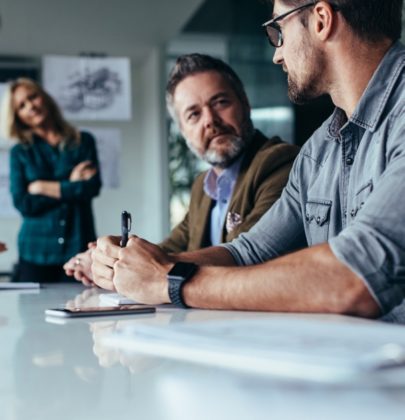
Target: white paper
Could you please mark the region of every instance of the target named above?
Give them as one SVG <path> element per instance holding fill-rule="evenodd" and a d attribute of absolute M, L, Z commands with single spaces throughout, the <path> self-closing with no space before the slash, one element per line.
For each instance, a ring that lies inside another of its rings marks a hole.
<path fill-rule="evenodd" d="M 0 282 L 0 290 L 4 290 L 23 289 L 39 289 L 40 287 L 40 283 L 26 282 Z"/>
<path fill-rule="evenodd" d="M 340 382 L 359 381 L 365 383 L 376 380 L 389 382 L 394 377 L 405 383 L 405 328 L 376 322 L 356 323 L 345 323 L 277 317 L 272 317 L 267 320 L 223 321 L 164 326 L 139 325 L 128 327 L 120 332 L 116 332 L 105 339 L 105 344 L 157 356 L 166 357 L 246 371 L 257 374 L 304 380 L 327 382 Z"/>
<path fill-rule="evenodd" d="M 138 304 L 138 302 L 121 295 L 117 293 L 104 293 L 99 295 L 99 301 L 101 306 L 108 306 L 112 305 L 114 306 L 130 304 Z"/>
<path fill-rule="evenodd" d="M 120 171 L 121 147 L 122 141 L 121 130 L 113 128 L 81 127 L 79 128 L 81 130 L 90 132 L 95 137 L 100 166 L 102 182 L 104 188 L 119 188 L 120 184 Z"/>
<path fill-rule="evenodd" d="M 118 58 L 107 57 L 103 58 L 56 56 L 44 56 L 43 61 L 43 83 L 44 87 L 58 103 L 67 119 L 82 120 L 130 120 L 132 112 L 131 107 L 131 93 L 130 60 L 124 57 Z"/>

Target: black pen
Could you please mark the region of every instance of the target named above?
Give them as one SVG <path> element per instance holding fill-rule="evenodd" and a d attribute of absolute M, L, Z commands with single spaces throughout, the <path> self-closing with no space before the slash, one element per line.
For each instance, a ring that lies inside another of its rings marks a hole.
<path fill-rule="evenodd" d="M 124 248 L 127 244 L 128 240 L 128 235 L 131 229 L 131 225 L 132 221 L 130 213 L 126 211 L 122 211 L 121 216 L 121 235 L 120 246 Z"/>

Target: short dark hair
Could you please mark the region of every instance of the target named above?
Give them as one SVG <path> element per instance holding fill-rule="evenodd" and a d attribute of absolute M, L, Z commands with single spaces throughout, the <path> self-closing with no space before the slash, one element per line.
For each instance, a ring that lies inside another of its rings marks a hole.
<path fill-rule="evenodd" d="M 200 73 L 211 71 L 215 71 L 222 75 L 227 81 L 244 107 L 249 107 L 249 103 L 247 97 L 243 84 L 240 79 L 230 66 L 223 61 L 208 55 L 195 53 L 178 56 L 174 67 L 170 73 L 168 82 L 166 88 L 166 101 L 169 112 L 174 119 L 175 115 L 173 105 L 173 99 L 176 88 L 180 82 L 189 76 Z"/>
<path fill-rule="evenodd" d="M 402 20 L 403 0 L 332 0 L 330 1 L 326 1 L 339 7 L 340 12 L 354 32 L 362 39 L 368 41 L 375 42 L 381 39 L 381 37 L 386 37 L 394 41 L 400 39 L 402 27 Z M 303 4 L 310 3 L 308 0 L 280 0 L 283 4 L 297 7 Z M 314 0 L 314 4 L 318 2 Z"/>

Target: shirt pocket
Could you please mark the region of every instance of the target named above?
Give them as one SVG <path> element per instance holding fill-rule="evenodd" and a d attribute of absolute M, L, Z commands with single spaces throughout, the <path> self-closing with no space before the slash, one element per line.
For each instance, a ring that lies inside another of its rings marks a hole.
<path fill-rule="evenodd" d="M 308 236 L 307 234 L 308 245 L 314 245 L 319 243 L 323 243 L 327 241 L 329 232 L 330 216 L 332 201 L 328 200 L 312 199 L 307 202 L 305 208 L 305 217 L 307 228 Z"/>
<path fill-rule="evenodd" d="M 351 208 L 349 210 L 350 220 L 353 221 L 356 217 L 358 213 L 361 209 L 365 203 L 367 199 L 371 193 L 373 189 L 373 185 L 372 180 L 369 180 L 359 188 L 353 199 Z"/>

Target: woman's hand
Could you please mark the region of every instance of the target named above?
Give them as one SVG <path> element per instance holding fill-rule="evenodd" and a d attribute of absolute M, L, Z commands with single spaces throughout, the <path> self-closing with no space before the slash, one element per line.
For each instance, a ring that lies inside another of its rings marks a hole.
<path fill-rule="evenodd" d="M 31 182 L 28 186 L 28 192 L 33 195 L 43 195 L 58 199 L 61 197 L 61 190 L 60 183 L 56 181 L 52 181 L 36 180 L 38 181 Z"/>
<path fill-rule="evenodd" d="M 92 261 L 91 254 L 95 246 L 90 248 L 86 251 L 78 254 L 73 257 L 65 263 L 63 267 L 67 276 L 73 276 L 77 280 L 81 282 L 86 286 L 93 286 L 95 285 L 92 278 L 91 267 Z"/>
<path fill-rule="evenodd" d="M 74 167 L 70 175 L 69 180 L 72 182 L 89 180 L 91 178 L 97 173 L 97 169 L 92 166 L 92 162 L 90 160 L 86 160 L 86 161 L 81 162 Z"/>

